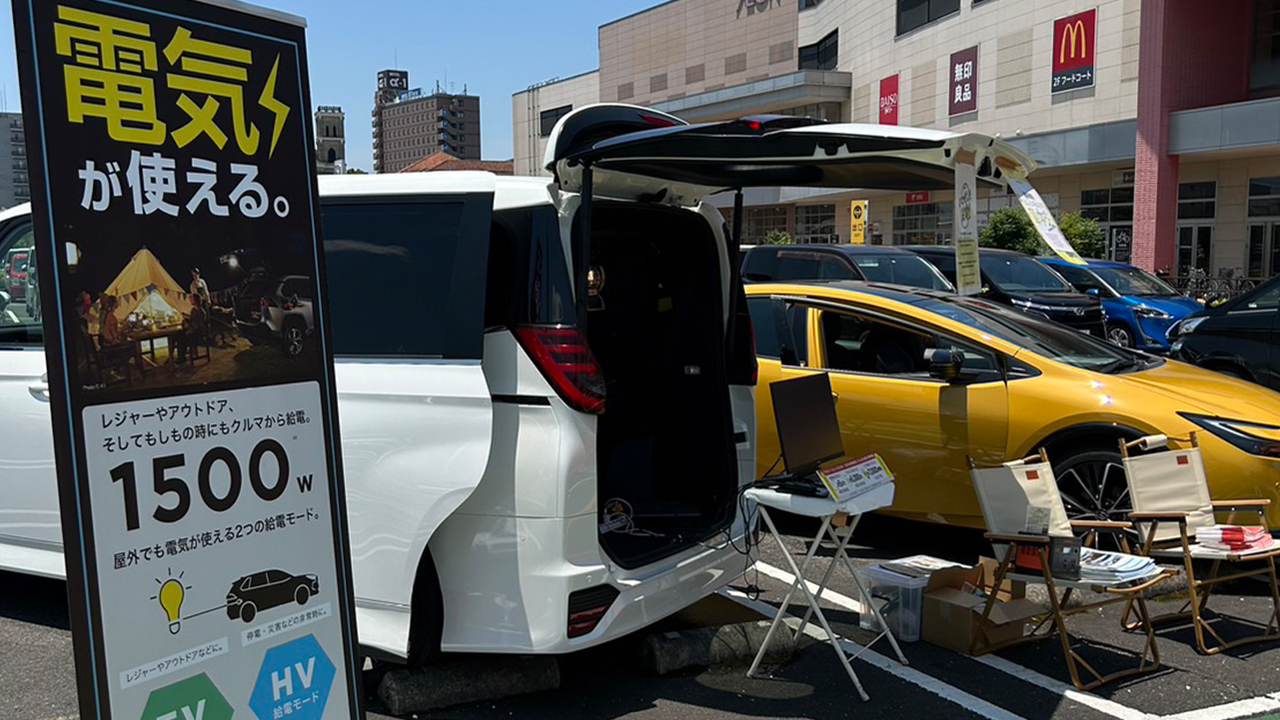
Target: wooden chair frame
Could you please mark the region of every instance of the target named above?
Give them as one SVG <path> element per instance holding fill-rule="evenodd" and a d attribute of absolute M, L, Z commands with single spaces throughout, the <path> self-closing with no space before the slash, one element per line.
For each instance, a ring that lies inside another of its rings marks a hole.
<path fill-rule="evenodd" d="M 1199 652 L 1206 655 L 1214 655 L 1233 648 L 1261 642 L 1280 640 L 1280 588 L 1277 583 L 1276 558 L 1280 556 L 1280 548 L 1266 553 L 1245 555 L 1235 554 L 1205 558 L 1196 558 L 1194 542 L 1188 533 L 1187 520 L 1189 513 L 1132 512 L 1130 520 L 1149 524 L 1145 540 L 1137 553 L 1145 556 L 1160 555 L 1168 557 L 1181 556 L 1189 599 L 1183 609 L 1151 618 L 1152 625 L 1163 625 L 1191 620 Z M 1218 634 L 1204 617 L 1214 586 L 1222 583 L 1252 577 L 1264 577 L 1269 584 L 1274 610 L 1263 632 L 1228 642 Z M 1266 510 L 1271 501 L 1266 499 L 1212 501 L 1214 514 L 1227 513 L 1232 521 L 1241 513 L 1256 514 L 1262 525 L 1266 527 Z M 1177 523 L 1180 537 L 1159 542 L 1155 539 L 1161 523 Z M 1223 561 L 1234 564 L 1261 563 L 1261 568 L 1219 575 Z M 1195 559 L 1209 559 L 1213 562 L 1206 578 L 1198 577 L 1194 564 Z M 1139 448 L 1142 441 L 1125 442 L 1121 440 L 1120 447 L 1122 458 L 1127 459 L 1131 450 Z M 1193 431 L 1188 438 L 1169 438 L 1169 440 L 1188 444 L 1193 448 L 1199 448 L 1197 433 Z M 1123 620 L 1126 629 L 1136 629 L 1137 625 L 1129 621 L 1132 606 L 1126 608 Z M 1206 636 L 1212 636 L 1215 644 L 1208 644 Z"/>
<path fill-rule="evenodd" d="M 1057 635 L 1072 683 L 1078 690 L 1089 691 L 1112 682 L 1157 671 L 1162 667 L 1154 628 L 1143 593 L 1162 580 L 1177 574 L 1177 570 L 1166 570 L 1154 577 L 1137 585 L 1118 588 L 1079 582 L 1055 580 L 1050 571 L 1049 537 L 1032 535 L 1009 535 L 989 532 L 984 535 L 989 541 L 1008 545 L 993 579 L 992 588 L 983 610 L 983 626 L 970 649 L 971 655 L 978 656 L 1046 639 Z M 1133 626 L 1144 630 L 1146 638 L 1137 666 L 1104 675 L 1100 673 L 1072 648 L 1066 621 L 1068 617 L 1091 612 L 1107 606 L 1126 602 L 1125 619 L 1136 604 L 1138 620 Z M 991 644 L 986 638 L 986 628 L 997 601 L 998 590 L 1006 578 L 1012 575 L 1023 581 L 1044 583 L 1050 599 L 1050 610 L 1029 633 L 1019 638 Z M 1019 548 L 1032 548 L 1040 558 L 1042 576 L 1038 578 L 1009 572 Z M 1088 533 L 1113 532 L 1120 534 L 1133 528 L 1130 522 L 1095 521 L 1072 521 L 1073 529 Z M 1066 608 L 1072 593 L 1080 587 L 1108 597 L 1073 608 Z M 1037 454 L 1024 458 L 1023 462 L 1048 462 L 1047 452 L 1042 448 Z M 968 463 L 971 470 L 982 469 L 969 457 Z M 1092 677 L 1087 682 L 1082 679 L 1081 668 Z M 1061 597 L 1057 594 L 1060 583 L 1066 585 Z"/>

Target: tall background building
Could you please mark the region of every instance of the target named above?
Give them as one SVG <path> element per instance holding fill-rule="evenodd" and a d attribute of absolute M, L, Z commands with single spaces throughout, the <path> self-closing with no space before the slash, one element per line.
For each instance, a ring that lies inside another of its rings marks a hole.
<path fill-rule="evenodd" d="M 1280 273 L 1280 0 L 1215 3 L 1179 0 L 670 0 L 598 28 L 599 70 L 530 87 L 512 98 L 516 174 L 540 174 L 543 147 L 555 121 L 574 108 L 593 102 L 624 102 L 650 106 L 696 123 L 767 113 L 800 115 L 829 120 L 979 132 L 999 136 L 1026 151 L 1041 167 L 1032 179 L 1051 208 L 1097 219 L 1108 235 L 1108 256 L 1181 277 L 1198 270 L 1263 278 Z M 887 244 L 951 242 L 952 193 L 758 188 L 745 193 L 744 240 L 759 241 L 769 230 L 782 229 L 799 241 L 849 241 L 851 200 L 870 200 L 869 241 Z M 983 191 L 979 198 L 979 224 L 1015 200 L 1003 192 Z M 728 214 L 731 200 L 726 196 L 711 199 Z"/>
<path fill-rule="evenodd" d="M 18 113 L 0 113 L 0 138 L 4 138 L 0 145 L 0 209 L 6 208 L 30 201 L 30 190 L 22 115 Z"/>
<path fill-rule="evenodd" d="M 428 93 L 420 88 L 409 89 L 409 74 L 402 70 L 383 70 L 378 73 L 378 83 L 372 115 L 374 172 L 397 172 L 428 156 L 441 152 L 466 160 L 481 159 L 480 110 L 480 97 L 467 94 L 465 88 L 462 94 L 445 93 L 437 84 L 434 92 Z"/>
<path fill-rule="evenodd" d="M 345 149 L 345 115 L 339 106 L 318 106 L 315 112 L 315 134 L 317 146 L 317 173 L 322 174 L 342 174 L 346 170 Z"/>

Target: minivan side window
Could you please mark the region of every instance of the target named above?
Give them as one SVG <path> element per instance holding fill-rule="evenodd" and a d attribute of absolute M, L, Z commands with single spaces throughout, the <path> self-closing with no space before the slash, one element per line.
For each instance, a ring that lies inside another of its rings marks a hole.
<path fill-rule="evenodd" d="M 1081 268 L 1055 264 L 1051 267 L 1065 278 L 1078 292 L 1085 293 L 1090 290 L 1096 290 L 1102 295 L 1109 297 L 1113 294 L 1100 283 L 1092 273 Z"/>
<path fill-rule="evenodd" d="M 486 269 L 488 258 L 488 212 L 477 212 L 476 203 L 489 197 L 457 197 L 426 200 L 358 202 L 329 201 L 322 208 L 322 216 L 334 353 L 340 356 L 452 359 L 478 359 L 482 356 Z"/>
<path fill-rule="evenodd" d="M 31 261 L 35 253 L 33 227 L 27 223 L 20 223 L 0 235 L 0 289 L 5 295 L 0 297 L 0 345 L 41 345 L 43 340 L 39 308 L 38 285 L 31 276 L 35 271 L 35 265 Z"/>

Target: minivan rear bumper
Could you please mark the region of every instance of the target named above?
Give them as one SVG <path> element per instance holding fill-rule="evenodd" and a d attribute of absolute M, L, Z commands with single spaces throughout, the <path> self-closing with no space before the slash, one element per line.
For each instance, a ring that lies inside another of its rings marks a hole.
<path fill-rule="evenodd" d="M 556 654 L 575 651 L 617 639 L 679 611 L 741 577 L 750 562 L 721 537 L 710 547 L 699 545 L 659 562 L 629 572 L 606 562 L 582 563 L 586 558 L 571 559 L 568 553 L 548 553 L 551 548 L 571 548 L 584 538 L 596 542 L 598 530 L 595 514 L 566 519 L 516 518 L 454 514 L 432 538 L 433 557 L 442 558 L 456 571 L 476 570 L 465 578 L 452 578 L 442 587 L 446 611 L 442 647 L 445 652 L 519 653 Z M 610 585 L 619 592 L 593 631 L 579 637 L 569 638 L 569 596 L 574 592 Z M 733 527 L 736 544 L 742 548 L 743 525 L 739 517 Z"/>

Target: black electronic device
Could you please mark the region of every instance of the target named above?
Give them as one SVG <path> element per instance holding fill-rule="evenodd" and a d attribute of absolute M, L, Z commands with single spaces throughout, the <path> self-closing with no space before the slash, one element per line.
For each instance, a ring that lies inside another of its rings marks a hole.
<path fill-rule="evenodd" d="M 795 479 L 813 474 L 825 462 L 841 457 L 844 453 L 830 380 L 828 374 L 820 373 L 789 380 L 774 382 L 769 385 L 786 474 Z"/>

